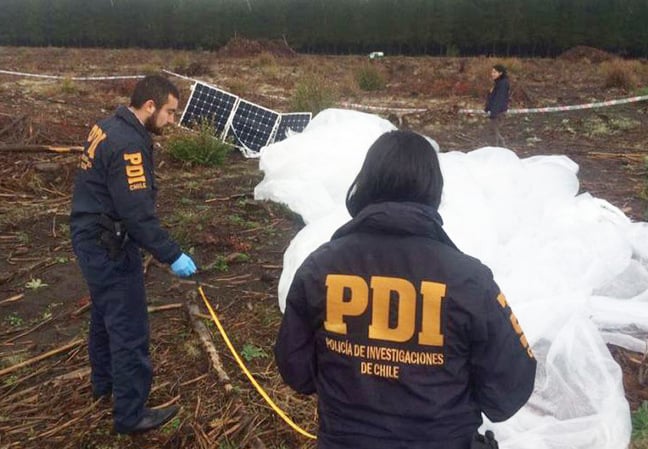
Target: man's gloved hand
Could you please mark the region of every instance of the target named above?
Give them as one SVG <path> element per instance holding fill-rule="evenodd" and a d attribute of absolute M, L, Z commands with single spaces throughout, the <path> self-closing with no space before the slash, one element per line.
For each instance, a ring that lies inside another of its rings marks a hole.
<path fill-rule="evenodd" d="M 193 260 L 186 253 L 182 253 L 171 265 L 172 272 L 178 276 L 183 277 L 187 277 L 193 275 L 197 269 L 195 264 Z"/>

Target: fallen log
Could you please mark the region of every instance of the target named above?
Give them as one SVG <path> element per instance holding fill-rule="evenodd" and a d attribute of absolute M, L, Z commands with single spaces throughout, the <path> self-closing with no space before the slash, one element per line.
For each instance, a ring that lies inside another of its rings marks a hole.
<path fill-rule="evenodd" d="M 194 329 L 198 334 L 212 362 L 212 365 L 216 372 L 219 379 L 224 386 L 225 391 L 228 393 L 235 391 L 232 386 L 228 375 L 225 371 L 220 360 L 218 353 L 212 341 L 210 333 L 206 326 L 198 317 L 201 315 L 196 304 L 191 303 L 186 303 L 188 314 Z M 249 417 L 245 406 L 237 396 L 234 400 L 244 419 L 236 429 L 229 429 L 227 432 L 238 433 L 249 426 L 251 421 L 245 417 Z M 265 449 L 266 447 L 260 438 L 253 436 L 248 436 L 248 442 L 250 448 L 257 449 Z"/>
<path fill-rule="evenodd" d="M 83 147 L 73 146 L 62 146 L 40 145 L 14 144 L 12 145 L 0 145 L 0 152 L 26 152 L 37 153 L 42 152 L 65 153 L 70 153 L 75 152 L 79 153 L 83 151 Z"/>
<path fill-rule="evenodd" d="M 224 386 L 225 392 L 230 393 L 233 389 L 228 374 L 224 371 L 223 366 L 217 351 L 212 341 L 210 332 L 202 321 L 197 318 L 201 315 L 196 304 L 192 304 L 186 303 L 186 306 L 190 320 L 194 329 L 198 335 L 212 363 L 212 366 L 216 372 L 219 379 Z"/>

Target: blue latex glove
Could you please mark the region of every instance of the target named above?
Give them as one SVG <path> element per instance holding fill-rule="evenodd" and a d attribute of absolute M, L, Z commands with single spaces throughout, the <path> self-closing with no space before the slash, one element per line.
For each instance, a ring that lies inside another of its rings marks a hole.
<path fill-rule="evenodd" d="M 182 253 L 175 262 L 172 263 L 171 266 L 172 271 L 178 276 L 183 277 L 187 277 L 193 275 L 197 269 L 195 264 L 193 260 L 186 253 Z"/>

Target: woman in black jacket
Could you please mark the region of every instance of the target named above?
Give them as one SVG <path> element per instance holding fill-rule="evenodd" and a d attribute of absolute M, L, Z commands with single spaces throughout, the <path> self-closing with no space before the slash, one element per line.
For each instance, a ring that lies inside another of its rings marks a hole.
<path fill-rule="evenodd" d="M 508 110 L 509 94 L 510 87 L 506 69 L 503 65 L 497 64 L 492 67 L 491 74 L 494 84 L 488 96 L 485 108 L 485 112 L 489 115 L 490 126 L 495 137 L 495 146 L 503 146 L 507 144 L 500 132 L 501 123 L 504 117 L 504 113 Z"/>
<path fill-rule="evenodd" d="M 299 393 L 318 393 L 318 448 L 327 449 L 468 449 L 485 413 L 493 422 L 506 420 L 525 404 L 534 387 L 536 360 L 518 323 L 487 266 L 458 250 L 444 231 L 438 210 L 444 185 L 436 152 L 425 138 L 410 131 L 391 131 L 379 137 L 369 150 L 362 169 L 348 191 L 346 204 L 352 219 L 336 231 L 331 240 L 310 255 L 296 273 L 287 297 L 286 308 L 275 348 L 276 361 L 284 381 Z"/>

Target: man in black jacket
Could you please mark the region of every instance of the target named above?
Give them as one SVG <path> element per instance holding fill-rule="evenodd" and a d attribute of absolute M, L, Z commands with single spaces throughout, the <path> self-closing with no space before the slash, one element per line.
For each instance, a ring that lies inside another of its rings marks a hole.
<path fill-rule="evenodd" d="M 362 169 L 347 194 L 347 207 L 353 219 L 336 231 L 331 240 L 312 253 L 297 271 L 287 297 L 286 308 L 275 347 L 275 358 L 284 381 L 301 394 L 317 393 L 319 418 L 318 449 L 468 449 L 485 413 L 493 421 L 505 421 L 526 403 L 534 387 L 536 360 L 513 312 L 493 279 L 491 271 L 474 258 L 461 253 L 443 230 L 438 210 L 443 186 L 437 155 L 425 138 L 412 132 L 394 131 L 382 135 L 370 148 Z"/>
<path fill-rule="evenodd" d="M 74 186 L 70 222 L 74 251 L 90 292 L 92 302 L 89 338 L 89 353 L 92 371 L 91 380 L 95 398 L 112 396 L 114 400 L 113 415 L 115 430 L 120 433 L 142 432 L 162 425 L 178 412 L 177 405 L 154 410 L 145 407 L 151 387 L 152 371 L 149 353 L 149 327 L 140 246 L 161 262 L 169 264 L 176 275 L 190 277 L 197 269 L 190 257 L 182 251 L 161 226 L 155 212 L 157 186 L 154 173 L 153 144 L 149 132 L 159 134 L 164 126 L 173 123 L 179 96 L 177 88 L 163 76 L 149 76 L 138 82 L 132 95 L 130 107 L 119 107 L 113 116 L 101 121 L 92 128 L 84 148 Z"/>
<path fill-rule="evenodd" d="M 508 109 L 509 95 L 510 87 L 506 69 L 503 65 L 497 64 L 491 68 L 491 77 L 494 83 L 492 88 L 488 95 L 486 105 L 484 110 L 489 116 L 489 123 L 495 138 L 495 146 L 503 146 L 507 144 L 500 132 L 501 125 L 505 113 Z"/>

